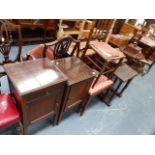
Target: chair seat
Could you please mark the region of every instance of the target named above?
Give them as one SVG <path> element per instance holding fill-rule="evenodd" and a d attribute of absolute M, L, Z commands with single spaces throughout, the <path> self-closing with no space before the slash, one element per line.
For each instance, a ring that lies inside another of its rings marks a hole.
<path fill-rule="evenodd" d="M 6 127 L 12 124 L 17 122 L 20 118 L 20 115 L 16 108 L 15 104 L 13 102 L 12 98 L 7 94 L 1 94 L 0 97 L 0 128 Z"/>
<path fill-rule="evenodd" d="M 93 88 L 92 87 L 89 89 L 89 93 L 92 97 L 93 96 L 100 93 L 101 92 L 108 88 L 112 86 L 113 82 L 113 81 L 108 79 L 106 76 L 102 75 L 100 77 Z M 94 80 L 96 80 L 95 78 Z"/>

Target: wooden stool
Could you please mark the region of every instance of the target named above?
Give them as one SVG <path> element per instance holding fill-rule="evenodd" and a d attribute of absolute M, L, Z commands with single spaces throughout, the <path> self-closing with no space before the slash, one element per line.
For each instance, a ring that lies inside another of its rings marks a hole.
<path fill-rule="evenodd" d="M 121 97 L 121 96 L 124 91 L 128 86 L 132 80 L 138 73 L 130 67 L 125 63 L 122 64 L 122 65 L 118 67 L 116 71 L 114 73 L 114 78 L 113 76 L 114 84 L 114 85 L 112 89 L 110 90 L 113 92 L 111 96 L 110 101 L 114 96 L 115 95 L 119 96 L 117 97 Z M 123 84 L 124 82 L 124 86 Z"/>

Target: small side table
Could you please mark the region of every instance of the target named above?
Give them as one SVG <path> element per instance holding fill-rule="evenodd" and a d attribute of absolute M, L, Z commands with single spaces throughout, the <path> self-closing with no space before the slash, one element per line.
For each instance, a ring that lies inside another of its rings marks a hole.
<path fill-rule="evenodd" d="M 121 97 L 121 96 L 124 91 L 128 86 L 132 80 L 136 75 L 137 75 L 139 74 L 125 63 L 122 64 L 122 65 L 118 67 L 116 71 L 114 73 L 114 86 L 115 86 L 117 87 L 113 88 L 114 93 L 118 96 Z M 123 87 L 121 87 L 123 83 L 125 83 Z"/>
<path fill-rule="evenodd" d="M 65 58 L 57 59 L 52 61 L 61 71 L 66 76 L 68 80 L 65 87 L 65 91 L 63 97 L 60 111 L 59 112 L 59 116 L 57 120 L 57 125 L 59 124 L 61 120 L 64 113 L 70 109 L 78 105 L 79 106 L 81 107 L 87 96 L 89 89 L 90 88 L 96 73 L 94 75 L 94 70 L 89 67 L 82 61 L 79 58 L 75 57 L 67 57 L 69 58 Z"/>
<path fill-rule="evenodd" d="M 106 104 L 109 106 L 112 104 L 109 104 L 115 95 L 118 95 L 116 96 L 121 97 L 122 94 L 128 86 L 132 80 L 137 74 L 138 76 L 138 72 L 137 72 L 130 67 L 125 63 L 122 63 L 116 70 L 114 73 L 114 75 L 112 79 L 113 81 L 113 87 L 109 89 L 105 92 L 104 96 L 102 95 L 100 95 L 100 97 L 105 103 Z"/>

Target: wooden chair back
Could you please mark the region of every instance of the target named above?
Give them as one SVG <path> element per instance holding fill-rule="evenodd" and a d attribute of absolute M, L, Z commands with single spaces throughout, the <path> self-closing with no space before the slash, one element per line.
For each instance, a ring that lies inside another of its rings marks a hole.
<path fill-rule="evenodd" d="M 21 52 L 22 48 L 22 38 L 21 29 L 19 25 L 16 25 L 6 20 L 0 20 L 0 52 L 3 57 L 4 57 L 4 61 L 0 62 L 0 65 L 2 65 L 6 63 L 20 61 Z M 14 60 L 11 60 L 10 55 L 12 45 L 13 41 L 12 31 L 13 33 L 13 31 L 17 32 L 18 36 L 18 49 L 17 54 Z"/>
<path fill-rule="evenodd" d="M 46 54 L 46 51 L 49 46 L 51 46 L 53 50 L 54 54 L 54 59 L 62 58 L 65 57 L 72 56 L 74 55 L 78 57 L 79 55 L 79 44 L 80 42 L 74 39 L 70 36 L 68 35 L 66 35 L 57 40 L 50 43 L 46 43 L 45 46 L 44 50 L 44 54 Z M 71 51 L 68 50 L 72 49 L 71 50 Z"/>
<path fill-rule="evenodd" d="M 113 21 L 112 19 L 96 19 L 92 25 L 92 27 L 90 31 L 90 33 L 88 39 L 89 41 L 97 39 L 97 40 L 101 41 L 105 41 L 107 35 L 112 25 Z"/>

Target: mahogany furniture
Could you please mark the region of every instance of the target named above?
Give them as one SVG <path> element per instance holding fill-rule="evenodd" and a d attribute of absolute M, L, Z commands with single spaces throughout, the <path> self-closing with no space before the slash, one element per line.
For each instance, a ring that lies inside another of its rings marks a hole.
<path fill-rule="evenodd" d="M 85 101 L 82 105 L 80 111 L 81 111 L 80 113 L 81 117 L 83 115 L 91 100 L 94 96 L 98 95 L 112 86 L 113 82 L 113 81 L 109 79 L 105 76 L 101 74 L 99 74 L 98 77 L 95 78 L 88 92 L 87 97 Z M 108 104 L 107 101 L 106 104 Z"/>
<path fill-rule="evenodd" d="M 59 20 L 57 19 L 8 19 L 7 21 L 11 22 L 12 23 L 20 26 L 22 30 L 23 35 L 23 39 L 24 43 L 26 41 L 30 42 L 33 41 L 37 41 L 35 40 L 39 41 L 42 40 L 44 41 L 48 39 L 52 39 L 51 34 L 49 36 L 48 32 L 56 32 L 58 29 L 58 24 Z M 32 32 L 38 32 L 38 30 L 41 30 L 42 33 L 36 34 Z M 26 31 L 25 35 L 24 32 L 24 31 Z M 30 31 L 27 31 L 28 30 Z"/>
<path fill-rule="evenodd" d="M 142 37 L 138 43 L 138 46 L 142 47 L 142 51 L 147 61 L 145 61 L 145 63 L 148 67 L 149 66 L 147 70 L 148 73 L 154 64 L 154 60 L 150 58 L 152 57 L 151 56 L 154 54 L 155 48 L 155 40 L 152 39 L 148 37 Z"/>
<path fill-rule="evenodd" d="M 12 95 L 6 94 L 8 93 L 3 94 L 2 95 L 0 91 L 0 131 L 4 131 L 1 129 L 5 129 L 14 125 L 16 125 L 16 129 L 18 134 L 22 134 L 23 133 L 23 129 L 22 125 L 20 121 L 20 115 L 16 107 L 15 102 L 11 96 Z M 1 87 L 1 83 L 0 81 L 0 85 Z"/>
<path fill-rule="evenodd" d="M 0 61 L 0 65 L 7 63 L 13 62 L 20 61 L 21 52 L 22 48 L 22 40 L 21 29 L 19 25 L 16 25 L 11 23 L 6 20 L 0 20 L 0 52 L 1 56 L 5 59 L 1 62 Z M 16 31 L 18 35 L 18 51 L 15 51 L 16 56 L 14 60 L 11 60 L 10 57 L 10 52 L 14 52 L 10 50 L 12 49 L 11 48 L 13 41 L 12 31 Z"/>
<path fill-rule="evenodd" d="M 79 46 L 80 42 L 79 41 L 74 39 L 70 36 L 68 35 L 66 35 L 50 43 L 46 43 L 45 45 L 44 52 L 45 54 L 47 50 L 50 46 L 52 48 L 54 53 L 53 52 L 54 59 L 62 58 L 75 55 L 78 57 L 79 55 Z"/>
<path fill-rule="evenodd" d="M 118 67 L 121 61 L 123 60 L 124 56 L 122 52 L 118 50 L 116 50 L 106 43 L 109 37 L 110 32 L 111 32 L 115 22 L 115 20 L 112 20 L 109 19 L 105 20 L 94 20 L 89 36 L 87 40 L 86 45 L 82 50 L 80 47 L 80 52 L 78 53 L 82 53 L 82 59 L 89 65 L 100 72 L 105 72 L 105 70 L 111 72 L 111 68 L 114 70 Z M 87 54 L 87 51 L 91 49 L 93 52 L 93 54 Z M 111 67 L 112 66 L 114 67 Z"/>
<path fill-rule="evenodd" d="M 67 85 L 66 83 L 65 93 L 63 98 L 63 102 L 61 107 L 59 116 L 57 120 L 57 124 L 59 124 L 60 121 L 64 112 L 77 105 L 81 106 L 84 101 L 85 100 L 92 82 L 96 73 L 77 57 L 67 57 L 69 58 L 64 58 L 55 60 L 53 61 L 56 66 L 67 76 L 68 80 Z"/>
<path fill-rule="evenodd" d="M 112 34 L 110 37 L 109 42 L 108 43 L 113 46 L 119 48 L 119 47 L 123 47 L 127 45 L 128 44 L 130 39 L 123 35 L 117 34 Z"/>
<path fill-rule="evenodd" d="M 121 51 L 125 54 L 128 61 L 127 60 L 128 65 L 129 65 L 134 69 L 139 72 L 143 71 L 146 60 L 144 54 L 142 52 L 142 48 L 136 45 L 136 44 L 131 43 L 129 44 L 124 48 L 121 48 Z"/>
<path fill-rule="evenodd" d="M 148 37 L 142 37 L 138 44 L 139 46 L 143 48 L 143 52 L 147 60 L 148 58 L 149 60 L 149 58 L 153 53 L 155 50 L 155 40 L 152 39 Z"/>
<path fill-rule="evenodd" d="M 111 96 L 111 100 L 112 98 L 115 94 L 120 97 L 121 97 L 122 94 L 128 86 L 132 80 L 137 74 L 138 76 L 138 73 L 125 63 L 122 63 L 117 69 L 114 73 L 114 82 L 113 80 L 114 85 L 113 85 L 114 87 L 112 89 L 113 95 Z"/>
<path fill-rule="evenodd" d="M 48 117 L 55 115 L 54 121 L 54 125 L 58 118 L 59 110 L 61 103 L 62 98 L 67 79 L 65 75 L 54 65 L 54 62 L 51 62 L 48 58 L 44 58 L 42 59 L 38 59 L 35 61 L 26 61 L 19 63 L 12 64 L 8 64 L 4 65 L 8 78 L 10 82 L 10 87 L 11 91 L 16 97 L 20 104 L 19 106 L 20 106 L 22 113 L 23 122 L 24 130 L 24 134 L 26 134 L 30 125 Z"/>
<path fill-rule="evenodd" d="M 70 56 L 74 55 L 78 57 L 79 57 L 79 44 L 80 42 L 74 39 L 70 36 L 68 35 L 66 35 L 52 42 L 38 45 L 27 53 L 22 59 L 25 61 L 26 60 L 35 60 L 35 59 L 47 57 L 52 60 L 52 59 L 56 59 Z"/>
<path fill-rule="evenodd" d="M 91 55 L 93 52 L 93 50 L 90 50 L 89 46 L 89 42 L 94 41 L 92 40 L 100 41 L 104 41 L 108 40 L 109 36 L 112 31 L 112 29 L 114 25 L 114 20 L 108 19 L 97 19 L 99 20 L 95 19 L 97 20 L 93 20 L 93 22 L 91 26 L 89 34 L 87 38 L 84 39 L 86 40 L 81 40 L 80 45 L 80 53 L 82 58 L 84 58 L 85 55 L 89 55 L 88 53 L 89 50 Z"/>
<path fill-rule="evenodd" d="M 105 73 L 105 71 L 109 72 L 110 73 L 109 77 L 111 77 L 113 73 L 117 68 L 122 61 L 125 57 L 125 55 L 118 49 L 116 49 L 112 47 L 108 44 L 104 42 L 99 42 L 93 41 L 95 42 L 90 42 L 89 45 L 90 48 L 94 50 L 93 51 L 97 54 L 95 56 L 91 56 L 87 55 L 85 57 L 87 62 L 93 65 L 91 66 L 96 69 L 100 72 Z"/>

